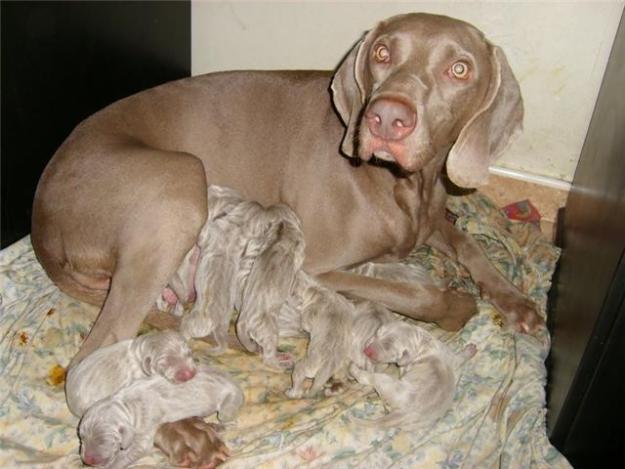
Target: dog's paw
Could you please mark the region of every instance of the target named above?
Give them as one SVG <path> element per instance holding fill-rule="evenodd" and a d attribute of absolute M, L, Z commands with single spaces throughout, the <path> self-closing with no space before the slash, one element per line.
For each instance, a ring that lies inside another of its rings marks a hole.
<path fill-rule="evenodd" d="M 172 465 L 187 467 L 197 467 L 207 469 L 211 469 L 226 461 L 231 454 L 218 435 L 219 426 L 205 422 L 199 418 L 195 417 L 161 425 L 157 432 L 154 443 L 168 458 Z"/>
<path fill-rule="evenodd" d="M 502 315 L 507 325 L 517 332 L 528 334 L 534 334 L 545 325 L 544 319 L 539 315 L 537 306 L 533 301 L 519 293 L 507 295 L 499 295 L 488 298 Z"/>

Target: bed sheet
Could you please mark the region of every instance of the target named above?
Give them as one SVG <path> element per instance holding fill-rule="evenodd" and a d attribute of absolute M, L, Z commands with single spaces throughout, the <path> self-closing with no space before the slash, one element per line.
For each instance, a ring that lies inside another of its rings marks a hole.
<path fill-rule="evenodd" d="M 247 400 L 236 423 L 225 427 L 222 435 L 233 455 L 223 468 L 297 468 L 320 467 L 345 468 L 428 467 L 445 469 L 505 467 L 514 468 L 571 467 L 566 460 L 547 440 L 545 421 L 545 360 L 550 344 L 546 331 L 535 337 L 507 332 L 495 309 L 487 302 L 478 299 L 479 313 L 458 333 L 450 333 L 428 324 L 422 325 L 457 351 L 469 342 L 478 345 L 478 353 L 464 365 L 452 409 L 432 427 L 419 430 L 362 425 L 356 419 L 374 419 L 385 412 L 375 392 L 354 382 L 334 397 L 294 400 L 285 399 L 284 392 L 290 385 L 290 376 L 264 367 L 259 356 L 231 349 L 216 358 L 206 354 L 207 345 L 196 340 L 193 346 L 197 359 L 229 372 L 242 386 Z M 52 284 L 37 261 L 28 236 L 0 253 L 0 467 L 80 467 L 77 420 L 67 409 L 64 397 L 64 370 L 97 316 L 98 309 L 65 296 Z M 457 226 L 474 236 L 496 266 L 545 310 L 546 298 L 559 252 L 532 224 L 512 223 L 485 196 L 478 193 L 449 199 L 448 206 Z M 436 277 L 450 279 L 455 286 L 477 296 L 478 292 L 465 269 L 430 248 L 420 247 L 404 262 L 423 265 Z M 302 357 L 306 347 L 306 338 L 282 338 L 280 348 Z M 157 449 L 136 463 L 140 467 L 169 467 Z"/>

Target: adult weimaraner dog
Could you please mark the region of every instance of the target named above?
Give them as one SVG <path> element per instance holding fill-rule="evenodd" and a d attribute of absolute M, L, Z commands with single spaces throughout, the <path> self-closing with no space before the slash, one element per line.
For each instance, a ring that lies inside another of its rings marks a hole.
<path fill-rule="evenodd" d="M 97 348 L 134 336 L 157 298 L 194 242 L 207 216 L 206 184 L 226 185 L 263 204 L 287 203 L 302 220 L 306 244 L 305 270 L 336 290 L 350 295 L 379 302 L 410 317 L 435 322 L 448 329 L 459 329 L 475 313 L 475 301 L 468 295 L 417 284 L 365 277 L 341 270 L 367 261 L 392 262 L 408 254 L 416 244 L 434 245 L 466 266 L 483 293 L 518 331 L 532 332 L 542 324 L 533 304 L 488 262 L 477 243 L 444 219 L 446 193 L 441 175 L 442 169 L 457 186 L 475 187 L 486 182 L 489 164 L 502 153 L 512 135 L 521 129 L 523 110 L 519 87 L 502 51 L 473 26 L 451 18 L 426 14 L 407 14 L 382 21 L 355 45 L 334 73 L 323 71 L 253 71 L 208 74 L 165 84 L 118 101 L 82 122 L 59 148 L 42 175 L 34 201 L 32 239 L 37 256 L 53 281 L 69 295 L 103 307 L 76 360 Z M 210 461 L 210 449 L 202 445 L 187 425 L 177 436 L 168 428 L 171 447 L 170 456 L 196 462 Z"/>

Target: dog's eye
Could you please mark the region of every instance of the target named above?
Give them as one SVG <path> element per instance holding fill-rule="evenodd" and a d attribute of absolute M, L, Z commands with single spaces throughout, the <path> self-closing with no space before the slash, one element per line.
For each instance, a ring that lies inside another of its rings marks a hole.
<path fill-rule="evenodd" d="M 460 80 L 464 80 L 468 79 L 470 71 L 469 65 L 464 61 L 456 61 L 450 68 L 448 74 L 452 77 Z"/>
<path fill-rule="evenodd" d="M 379 63 L 389 63 L 391 57 L 389 49 L 385 45 L 381 44 L 377 44 L 373 49 L 373 53 L 375 61 Z"/>

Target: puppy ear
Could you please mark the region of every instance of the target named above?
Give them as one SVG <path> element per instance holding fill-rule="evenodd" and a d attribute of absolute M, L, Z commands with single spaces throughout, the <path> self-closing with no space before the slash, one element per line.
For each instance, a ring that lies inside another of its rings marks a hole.
<path fill-rule="evenodd" d="M 152 356 L 148 356 L 143 359 L 142 367 L 145 374 L 150 375 L 152 374 Z"/>
<path fill-rule="evenodd" d="M 120 447 L 121 450 L 126 450 L 130 446 L 133 441 L 135 433 L 134 429 L 131 426 L 121 425 L 117 428 L 121 438 Z"/>
<path fill-rule="evenodd" d="M 347 126 L 341 145 L 341 150 L 346 156 L 353 157 L 355 152 L 355 135 L 368 92 L 368 84 L 366 80 L 367 55 L 374 38 L 377 34 L 378 26 L 366 34 L 346 55 L 337 69 L 332 80 L 331 87 L 333 102 L 343 122 Z"/>
<path fill-rule="evenodd" d="M 488 179 L 488 166 L 502 154 L 510 142 L 512 137 L 522 130 L 523 106 L 519 85 L 510 67 L 504 54 L 500 48 L 489 43 L 491 68 L 491 82 L 482 106 L 475 113 L 461 131 L 447 158 L 447 173 L 452 182 L 461 187 L 473 188 L 485 184 Z"/>
<path fill-rule="evenodd" d="M 400 357 L 397 361 L 397 365 L 401 367 L 407 366 L 412 361 L 409 353 L 407 349 L 404 349 Z"/>

